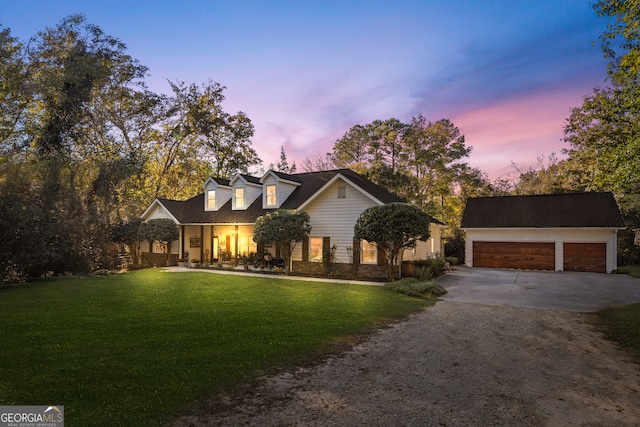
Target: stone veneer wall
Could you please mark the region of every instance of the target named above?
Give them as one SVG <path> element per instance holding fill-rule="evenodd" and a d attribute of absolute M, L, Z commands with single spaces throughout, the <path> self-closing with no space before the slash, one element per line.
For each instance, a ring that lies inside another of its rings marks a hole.
<path fill-rule="evenodd" d="M 320 262 L 293 261 L 293 275 L 309 276 L 316 277 L 324 277 L 342 279 L 352 279 L 374 281 L 386 281 L 385 267 L 376 265 L 362 264 L 358 265 L 357 272 L 354 276 L 353 265 L 349 263 L 332 263 L 327 265 Z"/>
<path fill-rule="evenodd" d="M 160 267 L 164 267 L 166 263 L 166 258 L 165 254 L 161 253 L 148 253 L 142 252 L 142 267 L 154 267 L 152 266 Z M 170 265 L 177 265 L 178 255 L 173 253 L 170 257 Z"/>

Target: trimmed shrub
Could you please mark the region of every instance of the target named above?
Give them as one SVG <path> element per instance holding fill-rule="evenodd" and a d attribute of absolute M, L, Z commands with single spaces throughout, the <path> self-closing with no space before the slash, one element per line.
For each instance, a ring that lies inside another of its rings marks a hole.
<path fill-rule="evenodd" d="M 410 296 L 422 298 L 436 298 L 447 293 L 447 292 L 439 283 L 432 281 L 420 281 L 414 278 L 406 278 L 398 281 L 386 283 L 384 288 Z"/>
<path fill-rule="evenodd" d="M 416 262 L 414 264 L 416 269 L 422 267 L 430 267 L 433 273 L 433 277 L 437 277 L 442 275 L 445 265 L 445 260 L 438 258 L 432 258 L 430 259 L 414 261 Z"/>

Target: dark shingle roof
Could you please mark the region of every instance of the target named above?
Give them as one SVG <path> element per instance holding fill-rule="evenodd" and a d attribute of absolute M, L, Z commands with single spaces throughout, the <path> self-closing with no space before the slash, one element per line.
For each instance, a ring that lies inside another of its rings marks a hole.
<path fill-rule="evenodd" d="M 294 176 L 303 184 L 296 189 L 284 203 L 282 209 L 295 209 L 299 207 L 338 174 L 340 174 L 370 194 L 377 199 L 384 203 L 393 203 L 404 202 L 402 199 L 383 188 L 371 182 L 349 169 L 338 169 L 329 171 L 313 172 L 297 174 Z"/>
<path fill-rule="evenodd" d="M 260 178 L 255 177 L 250 175 L 242 174 L 239 175 L 247 181 L 247 182 L 260 185 Z"/>
<path fill-rule="evenodd" d="M 232 210 L 232 201 L 230 200 L 217 211 L 204 211 L 204 194 L 200 194 L 185 201 L 178 201 L 166 199 L 157 199 L 182 224 L 240 223 L 254 223 L 257 218 L 273 210 L 262 209 L 262 197 L 258 197 L 246 210 Z M 292 175 L 276 172 L 277 177 L 301 183 L 281 206 L 281 209 L 297 209 L 339 173 L 343 176 L 383 203 L 395 203 L 404 202 L 402 199 L 383 188 L 367 180 L 349 169 L 338 169 L 338 170 L 304 173 Z M 259 179 L 248 175 L 240 175 L 249 182 L 259 183 Z M 441 222 L 433 219 L 433 222 L 441 224 Z"/>
<path fill-rule="evenodd" d="M 230 186 L 230 180 L 222 178 L 210 178 L 213 179 L 217 184 L 225 186 Z"/>
<path fill-rule="evenodd" d="M 272 172 L 277 176 L 282 179 L 294 182 L 302 183 L 301 182 L 297 175 L 293 175 L 284 173 L 283 172 L 275 171 L 270 171 Z"/>
<path fill-rule="evenodd" d="M 624 228 L 624 223 L 612 194 L 608 192 L 588 193 L 492 197 L 471 198 L 467 201 L 461 225 L 461 229 L 475 228 Z"/>

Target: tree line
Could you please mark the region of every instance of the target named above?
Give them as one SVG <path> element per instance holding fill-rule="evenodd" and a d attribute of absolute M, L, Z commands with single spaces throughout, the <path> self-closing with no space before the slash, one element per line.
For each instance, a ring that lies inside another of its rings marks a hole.
<path fill-rule="evenodd" d="M 109 237 L 111 226 L 120 220 L 139 216 L 141 207 L 148 206 L 155 197 L 181 198 L 196 194 L 207 176 L 228 176 L 238 172 L 244 173 L 261 163 L 250 142 L 255 128 L 244 112 L 229 113 L 222 108 L 225 87 L 212 81 L 201 84 L 171 81 L 171 95 L 152 93 L 145 84 L 148 69 L 126 53 L 125 45 L 79 15 L 65 17 L 56 27 L 47 28 L 25 42 L 13 37 L 9 28 L 0 30 L 0 195 L 0 276 L 2 280 L 93 271 L 102 268 L 113 268 L 119 248 Z"/>
<path fill-rule="evenodd" d="M 211 80 L 201 84 L 170 81 L 170 95 L 154 93 L 145 84 L 149 69 L 127 54 L 125 45 L 79 15 L 72 15 L 24 42 L 12 36 L 9 28 L 0 29 L 0 242 L 0 279 L 4 281 L 54 274 L 81 273 L 114 267 L 121 247 L 112 234 L 113 225 L 139 216 L 141 207 L 148 206 L 155 197 L 181 199 L 197 194 L 208 176 L 227 177 L 261 167 L 261 161 L 250 143 L 255 129 L 244 112 L 229 113 L 223 109 L 225 87 Z M 640 228 L 640 58 L 639 11 L 628 2 L 601 0 L 593 5 L 595 12 L 611 22 L 600 38 L 602 51 L 609 60 L 608 84 L 585 96 L 582 105 L 573 109 L 565 124 L 565 158 L 539 156 L 537 167 L 518 171 L 517 179 L 489 181 L 486 174 L 466 163 L 473 147 L 467 146 L 463 133 L 447 118 L 433 122 L 418 114 L 407 123 L 391 118 L 353 126 L 336 142 L 331 153 L 306 159 L 300 165 L 307 171 L 349 167 L 450 225 L 447 238 L 450 251 L 460 250 L 463 236 L 458 228 L 466 199 L 473 196 L 588 191 L 614 191 L 630 230 L 620 235 L 622 262 L 640 262 L 640 250 L 633 246 L 631 229 Z M 283 148 L 277 168 L 290 173 L 297 166 L 288 164 Z"/>

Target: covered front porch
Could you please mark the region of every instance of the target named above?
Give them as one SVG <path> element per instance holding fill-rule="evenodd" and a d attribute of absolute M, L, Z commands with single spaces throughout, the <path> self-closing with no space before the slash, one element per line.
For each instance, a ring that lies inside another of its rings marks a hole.
<path fill-rule="evenodd" d="M 259 245 L 253 241 L 253 224 L 206 224 L 202 225 L 179 225 L 180 238 L 179 242 L 181 258 L 189 262 L 207 263 L 226 262 L 236 263 L 239 258 L 249 258 L 258 253 L 263 254 L 265 250 L 271 252 L 275 256 L 275 248 L 268 245 Z"/>

